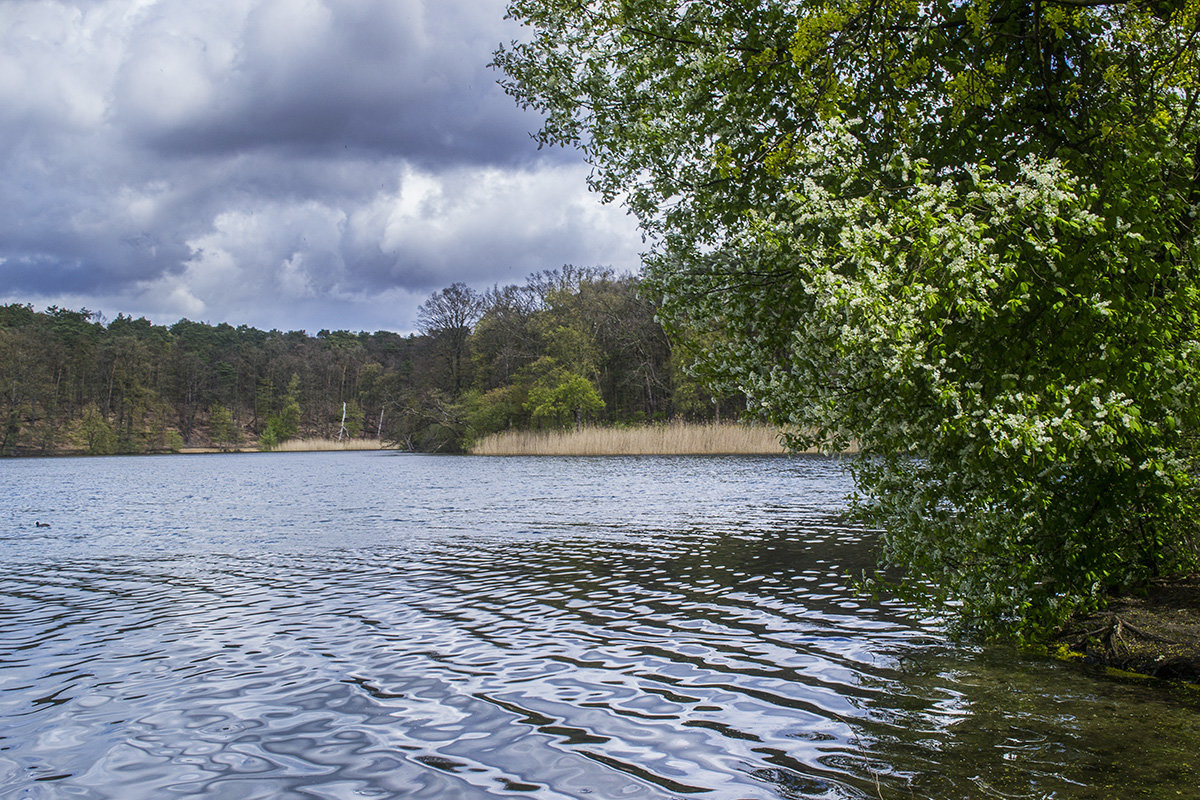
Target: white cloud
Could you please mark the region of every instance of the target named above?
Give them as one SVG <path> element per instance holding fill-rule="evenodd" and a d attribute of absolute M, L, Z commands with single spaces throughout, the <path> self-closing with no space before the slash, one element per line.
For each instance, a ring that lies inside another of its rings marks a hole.
<path fill-rule="evenodd" d="M 500 93 L 486 65 L 496 44 L 514 34 L 502 20 L 503 0 L 9 0 L 0 3 L 0 291 L 5 300 L 96 307 L 171 321 L 180 316 L 278 327 L 411 327 L 412 309 L 432 291 L 460 279 L 478 286 L 519 281 L 529 272 L 570 263 L 635 267 L 640 241 L 621 209 L 601 207 L 584 189 L 585 168 L 562 151 L 537 152 L 526 132 L 537 123 Z"/>
<path fill-rule="evenodd" d="M 579 168 L 557 167 L 534 171 L 508 172 L 492 168 L 464 169 L 443 177 L 406 167 L 397 192 L 381 192 L 350 209 L 309 200 L 271 203 L 251 210 L 227 211 L 218 215 L 211 230 L 188 241 L 192 254 L 181 270 L 143 282 L 137 293 L 139 306 L 157 308 L 159 315 L 210 315 L 222 309 L 260 307 L 255 320 L 269 309 L 272 318 L 299 301 L 322 298 L 344 303 L 364 303 L 391 286 L 421 300 L 432 291 L 460 279 L 483 287 L 492 283 L 520 282 L 528 273 L 570 262 L 635 268 L 640 244 L 620 209 L 600 207 L 584 190 Z M 412 315 L 403 311 L 389 327 L 408 329 Z"/>
<path fill-rule="evenodd" d="M 610 263 L 629 269 L 636 267 L 640 243 L 621 209 L 601 206 L 585 189 L 585 170 L 575 165 L 528 170 L 466 169 L 436 177 L 409 169 L 398 195 L 378 197 L 366 217 L 383 228 L 375 235 L 384 251 L 404 253 L 410 261 L 431 272 L 451 275 L 456 264 L 466 267 L 468 276 L 477 280 L 506 269 L 523 273 L 568 262 Z"/>

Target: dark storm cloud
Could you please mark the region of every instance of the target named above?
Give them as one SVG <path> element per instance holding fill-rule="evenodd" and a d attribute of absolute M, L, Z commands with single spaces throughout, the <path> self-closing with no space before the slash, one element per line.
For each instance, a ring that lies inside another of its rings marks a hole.
<path fill-rule="evenodd" d="M 79 303 L 169 320 L 179 316 L 285 327 L 410 327 L 414 307 L 431 291 L 460 279 L 482 286 L 520 280 L 529 272 L 570 262 L 634 267 L 640 243 L 620 210 L 600 207 L 584 191 L 585 168 L 572 153 L 537 151 L 527 133 L 538 123 L 503 95 L 486 65 L 495 46 L 516 33 L 503 25 L 501 0 L 106 0 L 102 2 L 10 2 L 0 2 L 0 301 Z"/>
<path fill-rule="evenodd" d="M 500 24 L 499 5 L 453 0 L 427 4 L 389 0 L 334 4 L 292 1 L 256 3 L 227 33 L 226 52 L 215 51 L 210 42 L 179 33 L 177 17 L 162 9 L 140 24 L 129 58 L 122 66 L 115 89 L 117 115 L 126 128 L 166 154 L 236 152 L 263 148 L 321 152 L 340 147 L 396 156 L 427 166 L 449 163 L 510 163 L 532 157 L 528 132 L 537 121 L 519 110 L 495 85 L 495 76 L 486 66 L 488 54 L 509 31 Z M 165 108 L 160 100 L 164 91 L 176 93 L 178 102 Z"/>

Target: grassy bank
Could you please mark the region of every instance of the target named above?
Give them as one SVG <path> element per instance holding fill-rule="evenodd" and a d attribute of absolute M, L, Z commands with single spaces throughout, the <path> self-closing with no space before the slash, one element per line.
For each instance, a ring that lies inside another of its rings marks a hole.
<path fill-rule="evenodd" d="M 650 425 L 634 428 L 612 428 L 586 427 L 579 431 L 508 431 L 491 435 L 477 443 L 470 452 L 476 455 L 660 455 L 779 454 L 784 452 L 777 429 L 757 425 L 672 423 L 665 425 Z"/>

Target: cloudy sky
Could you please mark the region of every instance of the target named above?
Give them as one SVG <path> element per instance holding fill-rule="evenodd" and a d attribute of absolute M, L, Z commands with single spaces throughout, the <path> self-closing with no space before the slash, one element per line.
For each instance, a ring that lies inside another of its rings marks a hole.
<path fill-rule="evenodd" d="M 538 150 L 528 135 L 539 123 L 500 91 L 487 64 L 495 47 L 521 33 L 503 18 L 504 0 L 0 0 L 0 301 L 99 309 L 110 318 L 121 312 L 168 324 L 180 318 L 285 329 L 412 330 L 416 306 L 433 291 L 460 280 L 478 288 L 521 281 L 531 272 L 568 263 L 635 269 L 642 243 L 630 218 L 618 207 L 604 207 L 585 190 L 586 167 L 573 151 Z"/>

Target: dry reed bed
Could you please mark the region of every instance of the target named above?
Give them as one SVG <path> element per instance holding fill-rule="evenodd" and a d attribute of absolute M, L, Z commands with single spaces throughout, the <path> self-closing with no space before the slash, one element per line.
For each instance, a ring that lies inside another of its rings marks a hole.
<path fill-rule="evenodd" d="M 579 431 L 508 431 L 490 435 L 476 444 L 470 451 L 475 455 L 754 455 L 784 453 L 778 430 L 760 425 L 674 423 L 633 428 L 612 428 L 586 427 Z"/>
<path fill-rule="evenodd" d="M 317 438 L 307 438 L 305 439 L 292 439 L 284 441 L 271 450 L 275 452 L 345 451 L 378 450 L 386 449 L 378 439 L 343 439 L 340 443 L 336 440 Z"/>

